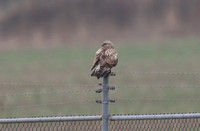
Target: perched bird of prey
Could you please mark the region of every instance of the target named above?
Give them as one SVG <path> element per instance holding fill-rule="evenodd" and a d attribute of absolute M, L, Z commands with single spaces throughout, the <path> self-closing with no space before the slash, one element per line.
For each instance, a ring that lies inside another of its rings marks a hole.
<path fill-rule="evenodd" d="M 110 74 L 111 72 L 112 67 L 115 67 L 117 65 L 118 61 L 118 56 L 117 52 L 114 48 L 114 46 L 112 42 L 110 41 L 104 41 L 101 46 L 102 46 L 101 48 L 97 50 L 94 60 L 93 65 L 91 68 L 91 76 L 95 76 L 99 79 L 100 77 L 104 77 Z"/>

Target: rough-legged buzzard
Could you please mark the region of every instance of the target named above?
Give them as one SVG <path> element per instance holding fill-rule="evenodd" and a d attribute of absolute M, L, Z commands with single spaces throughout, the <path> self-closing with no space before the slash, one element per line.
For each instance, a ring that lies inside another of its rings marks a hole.
<path fill-rule="evenodd" d="M 101 48 L 97 50 L 94 60 L 93 65 L 91 68 L 92 74 L 91 72 L 91 76 L 95 76 L 99 79 L 100 77 L 104 77 L 110 74 L 111 72 L 111 68 L 117 65 L 118 61 L 118 56 L 117 52 L 114 48 L 114 46 L 112 42 L 110 41 L 104 41 Z"/>

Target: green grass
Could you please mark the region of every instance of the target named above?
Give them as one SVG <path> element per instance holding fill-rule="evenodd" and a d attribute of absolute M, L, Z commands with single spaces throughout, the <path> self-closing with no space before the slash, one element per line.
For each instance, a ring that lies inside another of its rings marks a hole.
<path fill-rule="evenodd" d="M 88 76 L 89 70 L 92 63 L 95 52 L 99 47 L 95 45 L 79 45 L 48 49 L 16 49 L 0 51 L 0 83 L 56 83 L 83 84 L 94 85 L 102 81 Z M 116 43 L 116 48 L 119 54 L 119 65 L 112 71 L 121 72 L 160 72 L 199 72 L 200 64 L 199 58 L 200 56 L 200 39 L 194 38 L 182 38 L 178 39 L 155 40 L 131 43 Z M 112 114 L 165 113 L 188 112 L 199 112 L 199 101 L 191 102 L 193 101 L 156 101 L 152 102 L 148 101 L 125 101 L 119 100 L 112 104 L 111 103 L 110 112 Z M 101 105 L 93 102 L 88 103 L 82 103 L 64 104 L 53 106 L 45 106 L 26 108 L 20 108 L 0 109 L 0 117 L 16 117 L 39 116 L 72 115 L 82 115 L 101 114 Z M 117 77 L 110 77 L 110 84 L 118 86 L 145 85 L 200 85 L 199 76 L 188 75 L 143 75 L 117 74 Z M 35 105 L 57 103 L 61 103 L 70 101 L 91 100 L 101 99 L 101 94 L 96 94 L 92 92 L 84 92 L 82 93 L 56 94 L 46 95 L 14 96 L 0 97 L 0 107 L 7 107 L 25 105 Z M 200 98 L 199 93 L 200 89 L 196 88 L 186 89 L 188 88 L 178 89 L 150 89 L 146 88 L 138 89 L 132 89 L 120 88 L 110 92 L 110 96 L 112 99 L 119 98 L 130 98 L 134 97 L 141 98 L 196 98 Z M 10 94 L 49 92 L 72 90 L 87 89 L 84 87 L 37 87 L 19 86 L 15 87 L 11 86 L 0 86 L 0 94 Z M 95 89 L 98 87 L 92 87 L 88 89 Z"/>

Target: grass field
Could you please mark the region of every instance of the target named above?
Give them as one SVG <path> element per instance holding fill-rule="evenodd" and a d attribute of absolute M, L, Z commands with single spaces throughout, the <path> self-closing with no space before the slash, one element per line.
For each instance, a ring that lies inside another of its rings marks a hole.
<path fill-rule="evenodd" d="M 122 87 L 127 86 L 141 85 L 148 86 L 154 85 L 177 86 L 189 85 L 198 86 L 200 85 L 200 75 L 175 75 L 153 74 L 148 74 L 144 75 L 140 74 L 127 74 L 122 72 L 200 72 L 200 39 L 196 38 L 181 38 L 177 39 L 153 40 L 133 43 L 129 42 L 120 43 L 116 43 L 116 48 L 119 54 L 119 64 L 113 71 L 123 73 L 117 73 L 117 76 L 110 78 L 110 84 Z M 18 83 L 63 84 L 97 85 L 101 81 L 88 76 L 89 70 L 92 63 L 95 51 L 99 48 L 99 45 L 76 45 L 72 46 L 66 46 L 58 48 L 48 49 L 20 49 L 0 50 L 0 83 Z M 82 115 L 101 114 L 101 105 L 93 102 L 55 105 L 50 106 L 26 107 L 20 108 L 20 106 L 29 105 L 38 105 L 60 103 L 72 101 L 89 100 L 101 99 L 101 94 L 96 94 L 92 92 L 73 93 L 63 94 L 54 94 L 19 96 L 15 95 L 9 96 L 3 96 L 6 94 L 15 94 L 66 91 L 90 89 L 98 89 L 98 86 L 90 87 L 48 87 L 42 86 L 38 87 L 34 86 L 10 86 L 0 85 L 0 118 L 9 117 L 47 116 L 66 115 Z M 200 107 L 200 101 L 128 101 L 116 100 L 116 103 L 110 104 L 110 114 L 133 114 L 156 113 L 198 112 Z M 114 99 L 127 98 L 170 98 L 174 99 L 181 98 L 196 98 L 200 99 L 199 94 L 200 88 L 165 88 L 120 88 L 110 92 L 110 98 Z M 2 108 L 4 107 L 14 107 L 16 108 Z"/>

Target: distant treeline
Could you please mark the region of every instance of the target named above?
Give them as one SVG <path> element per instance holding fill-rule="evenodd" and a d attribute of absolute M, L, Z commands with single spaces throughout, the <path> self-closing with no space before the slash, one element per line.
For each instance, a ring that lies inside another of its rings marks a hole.
<path fill-rule="evenodd" d="M 35 32 L 39 32 L 45 36 L 47 36 L 53 33 L 60 34 L 68 34 L 68 36 L 72 35 L 77 34 L 83 35 L 85 33 L 94 34 L 94 31 L 103 34 L 108 30 L 121 31 L 125 30 L 130 33 L 130 32 L 138 34 L 145 34 L 142 32 L 160 32 L 181 34 L 190 33 L 196 33 L 200 32 L 200 0 L 106 0 L 89 0 L 85 1 L 81 0 L 19 0 L 17 1 L 9 2 L 9 5 L 7 5 L 7 9 L 0 14 L 0 37 L 5 38 L 13 35 L 22 34 L 30 36 L 34 34 Z"/>

